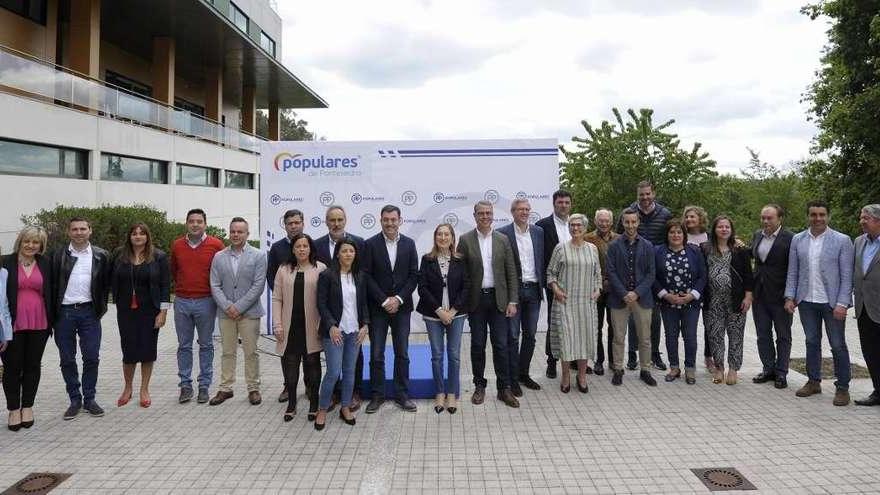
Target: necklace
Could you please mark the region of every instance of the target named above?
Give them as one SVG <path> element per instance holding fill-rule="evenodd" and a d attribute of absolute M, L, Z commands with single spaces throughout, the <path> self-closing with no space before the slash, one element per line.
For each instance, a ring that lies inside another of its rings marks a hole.
<path fill-rule="evenodd" d="M 19 259 L 19 263 L 24 267 L 29 267 L 34 264 L 35 260 L 34 259 L 28 260 L 24 260 L 20 258 Z"/>

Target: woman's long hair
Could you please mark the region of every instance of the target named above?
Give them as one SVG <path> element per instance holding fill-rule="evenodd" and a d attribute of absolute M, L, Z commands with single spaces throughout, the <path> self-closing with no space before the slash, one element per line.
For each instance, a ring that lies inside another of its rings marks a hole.
<path fill-rule="evenodd" d="M 341 274 L 339 263 L 339 253 L 342 246 L 349 245 L 355 250 L 355 256 L 350 271 L 352 275 L 357 275 L 359 272 L 359 256 L 358 247 L 354 240 L 347 237 L 336 243 L 334 252 L 334 256 L 331 264 L 334 271 Z"/>
<path fill-rule="evenodd" d="M 728 248 L 732 253 L 735 249 L 736 245 L 735 235 L 736 236 L 734 225 L 731 218 L 725 214 L 718 214 L 713 220 L 710 231 L 708 235 L 710 242 L 711 251 L 714 255 L 719 253 L 717 242 L 716 229 L 719 222 L 726 219 L 730 224 L 731 228 L 730 236 L 727 241 Z"/>
<path fill-rule="evenodd" d="M 439 230 L 444 227 L 448 228 L 451 234 L 452 240 L 449 249 L 451 258 L 457 259 L 459 256 L 456 250 L 457 245 L 456 242 L 456 234 L 453 226 L 449 223 L 440 223 L 435 229 L 432 238 L 433 243 L 432 248 L 428 255 L 429 259 L 437 259 L 440 253 L 440 250 L 436 243 L 436 236 Z"/>
<path fill-rule="evenodd" d="M 306 239 L 309 247 L 309 253 L 308 262 L 313 266 L 317 266 L 316 259 L 316 248 L 313 239 L 308 235 L 304 233 L 298 233 L 291 238 L 291 249 L 288 254 L 288 258 L 285 264 L 288 266 L 291 271 L 296 270 L 298 263 L 294 251 L 294 247 L 297 241 L 301 239 Z"/>
<path fill-rule="evenodd" d="M 151 263 L 154 259 L 154 250 L 152 234 L 148 226 L 142 222 L 136 222 L 129 229 L 122 247 L 122 254 L 125 259 L 132 263 L 135 261 L 135 257 L 134 248 L 131 239 L 132 234 L 139 230 L 146 235 L 147 239 L 144 249 L 144 263 Z"/>

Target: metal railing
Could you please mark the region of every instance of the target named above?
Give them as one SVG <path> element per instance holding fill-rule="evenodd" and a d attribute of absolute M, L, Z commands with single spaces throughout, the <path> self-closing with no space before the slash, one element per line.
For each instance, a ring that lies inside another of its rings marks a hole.
<path fill-rule="evenodd" d="M 10 48 L 0 45 L 0 91 L 7 91 L 11 88 L 16 91 L 53 100 L 57 104 L 72 106 L 95 111 L 106 117 L 135 123 L 241 150 L 258 153 L 262 139 L 254 135 L 229 127 L 192 113 L 143 96 L 137 95 L 108 83 L 75 72 L 63 67 L 55 65 Z"/>

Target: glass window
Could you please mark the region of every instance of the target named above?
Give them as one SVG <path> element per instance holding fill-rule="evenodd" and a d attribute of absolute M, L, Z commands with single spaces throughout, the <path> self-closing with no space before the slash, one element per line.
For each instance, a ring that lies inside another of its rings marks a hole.
<path fill-rule="evenodd" d="M 204 116 L 205 114 L 205 109 L 204 107 L 181 98 L 175 96 L 174 106 L 183 110 L 185 110 L 195 115 Z"/>
<path fill-rule="evenodd" d="M 177 184 L 213 187 L 218 187 L 218 170 L 212 168 L 196 166 L 192 165 L 178 164 L 177 171 Z"/>
<path fill-rule="evenodd" d="M 85 151 L 10 141 L 0 140 L 0 173 L 23 175 L 32 175 L 66 177 L 84 179 L 88 179 L 87 152 Z"/>
<path fill-rule="evenodd" d="M 226 178 L 225 183 L 225 188 L 254 189 L 254 174 L 227 170 L 225 173 Z"/>
<path fill-rule="evenodd" d="M 102 154 L 101 179 L 105 180 L 135 182 L 156 183 L 163 184 L 167 184 L 168 163 L 164 161 L 153 160 L 129 157 L 111 154 Z"/>
<path fill-rule="evenodd" d="M 260 46 L 273 57 L 276 55 L 275 50 L 275 43 L 265 32 L 261 31 L 260 40 Z"/>
<path fill-rule="evenodd" d="M 46 25 L 47 0 L 0 0 L 0 7 L 4 8 L 40 24 Z"/>
<path fill-rule="evenodd" d="M 232 20 L 235 25 L 241 30 L 246 33 L 248 32 L 248 18 L 241 9 L 238 8 L 235 4 L 230 2 L 230 8 Z"/>
<path fill-rule="evenodd" d="M 109 70 L 107 70 L 105 74 L 105 81 L 110 84 L 119 88 L 121 88 L 133 94 L 148 97 L 152 97 L 152 88 L 148 85 L 139 82 L 122 75 Z"/>

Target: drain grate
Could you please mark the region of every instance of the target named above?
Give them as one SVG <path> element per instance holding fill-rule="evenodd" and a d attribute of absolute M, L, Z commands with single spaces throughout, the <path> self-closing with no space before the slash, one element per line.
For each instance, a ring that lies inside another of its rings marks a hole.
<path fill-rule="evenodd" d="M 30 473 L 24 478 L 16 483 L 11 487 L 1 493 L 0 495 L 41 495 L 47 493 L 71 476 L 71 474 L 65 473 Z"/>
<path fill-rule="evenodd" d="M 757 488 L 750 482 L 737 470 L 733 468 L 700 468 L 691 470 L 704 484 L 710 491 L 737 491 L 756 490 Z"/>

